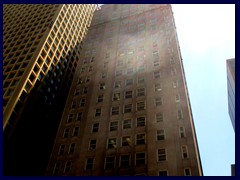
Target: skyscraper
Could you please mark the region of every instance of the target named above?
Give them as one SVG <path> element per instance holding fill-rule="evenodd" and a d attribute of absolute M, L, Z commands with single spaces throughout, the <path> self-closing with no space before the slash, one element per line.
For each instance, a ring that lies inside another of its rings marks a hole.
<path fill-rule="evenodd" d="M 96 5 L 86 4 L 79 5 L 21 4 L 4 4 L 3 8 L 4 48 L 3 54 L 4 58 L 4 82 L 3 87 L 4 93 L 3 97 L 4 105 L 3 109 L 4 113 L 3 125 L 4 133 L 4 175 L 42 175 L 45 170 L 47 161 L 61 116 L 66 99 L 77 64 L 84 39 L 91 22 Z"/>
<path fill-rule="evenodd" d="M 129 175 L 168 176 L 202 176 L 202 171 L 197 142 L 186 83 L 171 5 L 124 4 L 102 5 L 101 10 L 95 13 L 74 77 L 70 90 L 47 169 L 46 175 Z"/>
<path fill-rule="evenodd" d="M 227 71 L 227 78 L 228 100 L 228 107 L 229 115 L 235 132 L 235 58 L 231 58 L 233 59 L 229 59 L 226 61 Z"/>

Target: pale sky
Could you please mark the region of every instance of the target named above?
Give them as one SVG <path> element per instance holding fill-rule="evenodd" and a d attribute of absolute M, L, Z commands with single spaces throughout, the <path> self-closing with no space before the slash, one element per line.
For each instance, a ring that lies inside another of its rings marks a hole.
<path fill-rule="evenodd" d="M 172 5 L 179 42 L 184 65 L 190 99 L 200 153 L 204 176 L 227 176 L 231 175 L 231 164 L 235 164 L 235 135 L 228 112 L 227 86 L 226 63 L 226 59 L 235 58 L 235 5 L 225 4 L 220 5 L 214 4 L 200 4 L 188 5 Z"/>

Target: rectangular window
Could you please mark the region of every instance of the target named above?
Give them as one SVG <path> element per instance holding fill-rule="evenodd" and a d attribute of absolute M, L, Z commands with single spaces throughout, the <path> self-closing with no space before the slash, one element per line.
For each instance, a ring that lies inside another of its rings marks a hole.
<path fill-rule="evenodd" d="M 100 87 L 99 85 L 100 90 L 104 90 L 106 87 L 105 88 L 105 83 L 100 83 Z"/>
<path fill-rule="evenodd" d="M 125 136 L 123 137 L 122 138 L 122 146 L 127 146 L 131 145 L 131 137 L 129 136 Z"/>
<path fill-rule="evenodd" d="M 72 136 L 78 136 L 79 131 L 79 127 L 75 127 L 73 131 L 73 132 Z"/>
<path fill-rule="evenodd" d="M 140 111 L 145 109 L 145 102 L 144 101 L 142 102 L 137 102 L 137 111 Z"/>
<path fill-rule="evenodd" d="M 155 105 L 157 106 L 161 106 L 162 104 L 162 99 L 163 98 L 159 97 L 155 99 Z"/>
<path fill-rule="evenodd" d="M 87 94 L 88 91 L 88 87 L 84 87 L 83 90 L 83 94 Z"/>
<path fill-rule="evenodd" d="M 163 112 L 160 112 L 156 113 L 156 122 L 162 122 L 163 120 Z"/>
<path fill-rule="evenodd" d="M 174 64 L 175 62 L 174 58 L 172 56 L 170 59 L 170 64 Z"/>
<path fill-rule="evenodd" d="M 113 121 L 115 122 L 110 122 L 110 131 L 117 131 L 118 129 L 118 121 Z"/>
<path fill-rule="evenodd" d="M 156 78 L 160 78 L 160 71 L 156 71 L 155 70 L 154 75 L 155 80 Z"/>
<path fill-rule="evenodd" d="M 83 112 L 80 112 L 77 114 L 76 121 L 80 121 L 82 118 L 82 116 Z"/>
<path fill-rule="evenodd" d="M 134 72 L 133 68 L 127 68 L 126 73 L 128 75 L 134 74 L 132 73 Z"/>
<path fill-rule="evenodd" d="M 145 88 L 140 88 L 138 89 L 137 90 L 137 96 L 145 96 Z"/>
<path fill-rule="evenodd" d="M 73 154 L 75 149 L 75 145 L 77 144 L 73 143 L 69 146 L 68 154 Z"/>
<path fill-rule="evenodd" d="M 101 108 L 97 109 L 96 109 L 95 113 L 95 117 L 101 116 Z"/>
<path fill-rule="evenodd" d="M 186 137 L 185 136 L 185 131 L 184 127 L 180 127 L 179 130 L 181 139 L 182 138 Z"/>
<path fill-rule="evenodd" d="M 96 149 L 96 140 L 90 140 L 89 146 L 89 150 L 92 150 Z"/>
<path fill-rule="evenodd" d="M 80 89 L 76 89 L 74 93 L 74 96 L 78 96 L 80 93 Z"/>
<path fill-rule="evenodd" d="M 160 83 L 156 84 L 155 85 L 155 91 L 157 92 L 162 90 L 162 87 Z"/>
<path fill-rule="evenodd" d="M 174 76 L 177 74 L 176 68 L 172 68 L 171 71 L 171 75 Z"/>
<path fill-rule="evenodd" d="M 130 79 L 126 79 L 126 86 L 133 85 L 133 79 L 132 78 Z"/>
<path fill-rule="evenodd" d="M 120 107 L 118 106 L 114 106 L 116 107 L 112 107 L 111 112 L 112 115 L 118 115 L 119 113 L 119 111 Z"/>
<path fill-rule="evenodd" d="M 98 104 L 99 102 L 103 102 L 103 99 L 104 95 L 99 95 L 97 99 Z"/>
<path fill-rule="evenodd" d="M 182 110 L 178 110 L 177 113 L 177 117 L 179 120 L 183 119 L 183 117 Z"/>
<path fill-rule="evenodd" d="M 120 100 L 120 93 L 114 93 L 113 96 L 113 101 L 117 101 Z"/>
<path fill-rule="evenodd" d="M 118 69 L 115 73 L 115 77 L 116 75 L 117 77 L 123 75 L 123 70 L 121 68 L 119 71 Z"/>
<path fill-rule="evenodd" d="M 162 130 L 157 130 L 157 140 L 159 141 L 160 140 L 164 140 L 165 138 L 165 134 L 164 129 L 160 129 Z"/>
<path fill-rule="evenodd" d="M 144 117 L 138 117 L 137 120 L 137 127 L 140 127 L 145 126 L 145 122 L 146 118 Z"/>
<path fill-rule="evenodd" d="M 145 144 L 145 138 L 146 140 L 145 135 L 146 134 L 137 134 L 136 137 L 136 145 L 138 145 Z"/>
<path fill-rule="evenodd" d="M 181 147 L 182 151 L 182 155 L 183 159 L 187 159 L 188 157 L 188 153 L 187 146 L 183 146 Z"/>
<path fill-rule="evenodd" d="M 166 170 L 163 170 L 159 171 L 159 176 L 168 176 L 168 172 Z"/>
<path fill-rule="evenodd" d="M 57 164 L 56 162 L 54 166 L 53 173 L 54 175 L 58 174 L 60 171 L 60 167 L 61 165 L 58 161 Z"/>
<path fill-rule="evenodd" d="M 156 67 L 160 65 L 160 64 L 159 60 L 155 59 L 153 62 L 153 66 Z"/>
<path fill-rule="evenodd" d="M 178 82 L 177 81 L 173 81 L 173 88 L 177 88 L 178 86 Z"/>
<path fill-rule="evenodd" d="M 184 171 L 184 175 L 187 176 L 191 176 L 191 172 L 190 168 L 185 168 Z"/>
<path fill-rule="evenodd" d="M 128 105 L 124 105 L 124 113 L 128 113 L 132 112 L 132 104 L 126 104 Z"/>
<path fill-rule="evenodd" d="M 114 88 L 121 88 L 121 81 L 116 81 L 118 82 L 115 82 Z"/>
<path fill-rule="evenodd" d="M 75 108 L 76 106 L 76 101 L 73 101 L 71 105 L 71 108 Z"/>
<path fill-rule="evenodd" d="M 85 99 L 81 99 L 80 102 L 79 106 L 82 107 L 84 107 L 85 103 Z"/>
<path fill-rule="evenodd" d="M 164 149 L 158 149 L 158 161 L 165 161 L 166 159 L 166 150 Z"/>
<path fill-rule="evenodd" d="M 70 130 L 71 129 L 67 128 L 64 130 L 63 137 L 63 138 L 67 138 L 69 134 Z"/>
<path fill-rule="evenodd" d="M 146 156 L 145 152 L 143 153 L 136 153 L 136 165 L 144 165 L 145 163 L 145 157 L 146 159 L 145 155 Z"/>
<path fill-rule="evenodd" d="M 106 73 L 104 72 L 102 72 L 101 77 L 104 78 L 106 77 Z"/>
<path fill-rule="evenodd" d="M 115 157 L 106 157 L 105 160 L 105 169 L 110 169 L 115 168 Z"/>
<path fill-rule="evenodd" d="M 93 167 L 94 158 L 88 158 L 86 162 L 86 170 L 90 170 L 94 168 Z"/>
<path fill-rule="evenodd" d="M 88 83 L 90 81 L 90 77 L 88 75 L 85 80 L 85 83 Z"/>
<path fill-rule="evenodd" d="M 68 117 L 67 123 L 68 123 L 72 122 L 73 118 L 73 114 L 69 114 Z"/>
<path fill-rule="evenodd" d="M 65 146 L 66 145 L 60 145 L 58 155 L 63 155 L 64 154 Z"/>
<path fill-rule="evenodd" d="M 126 129 L 131 128 L 131 119 L 127 119 L 123 121 L 123 129 Z"/>
<path fill-rule="evenodd" d="M 98 132 L 99 128 L 99 123 L 94 123 L 92 126 L 92 132 Z"/>
<path fill-rule="evenodd" d="M 133 92 L 131 91 L 126 91 L 125 94 L 125 99 L 132 98 L 132 96 Z"/>
<path fill-rule="evenodd" d="M 138 84 L 143 84 L 145 81 L 144 77 L 138 77 Z"/>
<path fill-rule="evenodd" d="M 180 97 L 179 94 L 176 94 L 175 97 L 175 101 L 178 102 L 180 101 Z"/>
<path fill-rule="evenodd" d="M 121 155 L 120 158 L 120 166 L 121 168 L 128 167 L 129 167 L 130 163 L 130 155 Z"/>
<path fill-rule="evenodd" d="M 70 161 L 66 162 L 64 170 L 65 173 L 69 173 L 71 169 L 72 163 L 73 162 Z"/>
<path fill-rule="evenodd" d="M 144 65 L 140 65 L 139 67 L 138 65 L 137 72 L 140 73 L 144 71 Z"/>
<path fill-rule="evenodd" d="M 108 139 L 108 141 L 107 148 L 110 149 L 116 148 L 116 140 L 118 139 L 114 138 L 112 138 Z"/>

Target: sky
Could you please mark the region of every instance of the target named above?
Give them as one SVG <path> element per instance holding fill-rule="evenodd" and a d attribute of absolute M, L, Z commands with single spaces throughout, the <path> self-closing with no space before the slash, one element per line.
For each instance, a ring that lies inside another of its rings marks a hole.
<path fill-rule="evenodd" d="M 192 110 L 195 126 L 204 176 L 231 176 L 231 164 L 235 164 L 235 135 L 228 112 L 227 84 L 226 63 L 226 59 L 235 58 L 235 5 L 225 4 L 195 4 L 191 5 L 182 4 L 172 5 L 180 48 L 182 56 Z"/>

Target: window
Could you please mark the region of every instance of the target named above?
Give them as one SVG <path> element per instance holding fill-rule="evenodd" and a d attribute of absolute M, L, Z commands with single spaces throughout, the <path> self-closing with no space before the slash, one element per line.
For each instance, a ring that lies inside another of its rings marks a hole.
<path fill-rule="evenodd" d="M 125 94 L 125 99 L 132 98 L 132 91 L 126 91 Z"/>
<path fill-rule="evenodd" d="M 159 60 L 155 59 L 153 62 L 153 66 L 156 67 L 160 65 L 160 64 Z"/>
<path fill-rule="evenodd" d="M 105 88 L 105 83 L 100 83 L 100 90 L 104 90 Z"/>
<path fill-rule="evenodd" d="M 182 110 L 178 110 L 177 113 L 177 117 L 179 120 L 183 119 L 183 117 Z"/>
<path fill-rule="evenodd" d="M 144 77 L 138 77 L 138 84 L 141 84 L 145 82 L 145 81 Z"/>
<path fill-rule="evenodd" d="M 185 168 L 184 171 L 184 175 L 187 176 L 191 176 L 191 172 L 190 168 Z"/>
<path fill-rule="evenodd" d="M 165 161 L 166 159 L 166 150 L 164 149 L 158 149 L 158 161 Z"/>
<path fill-rule="evenodd" d="M 83 107 L 84 107 L 85 103 L 85 99 L 81 99 L 80 101 L 80 105 L 78 106 Z"/>
<path fill-rule="evenodd" d="M 155 101 L 155 105 L 157 106 L 161 106 L 162 104 L 162 98 L 160 97 L 158 98 L 156 98 Z"/>
<path fill-rule="evenodd" d="M 128 75 L 133 74 L 134 71 L 133 68 L 127 68 L 126 73 Z"/>
<path fill-rule="evenodd" d="M 159 83 L 157 84 L 155 84 L 155 89 L 156 93 L 157 91 L 161 91 L 162 89 L 161 84 Z"/>
<path fill-rule="evenodd" d="M 121 81 L 116 81 L 118 82 L 115 82 L 114 88 L 120 88 L 121 86 Z"/>
<path fill-rule="evenodd" d="M 106 157 L 105 160 L 105 169 L 110 169 L 115 168 L 115 157 Z"/>
<path fill-rule="evenodd" d="M 179 130 L 181 139 L 182 138 L 186 137 L 185 136 L 185 131 L 184 127 L 180 127 Z"/>
<path fill-rule="evenodd" d="M 117 131 L 118 129 L 118 121 L 113 121 L 115 122 L 110 122 L 110 131 Z"/>
<path fill-rule="evenodd" d="M 112 138 L 108 139 L 107 149 L 108 148 L 109 149 L 116 148 L 116 138 Z"/>
<path fill-rule="evenodd" d="M 179 94 L 176 94 L 175 97 L 175 101 L 178 102 L 180 101 L 180 97 Z"/>
<path fill-rule="evenodd" d="M 170 59 L 170 64 L 174 64 L 175 62 L 174 58 L 172 56 Z"/>
<path fill-rule="evenodd" d="M 73 101 L 71 107 L 71 108 L 75 108 L 76 106 L 76 101 Z"/>
<path fill-rule="evenodd" d="M 101 77 L 104 78 L 106 77 L 106 73 L 104 72 L 102 72 Z"/>
<path fill-rule="evenodd" d="M 113 96 L 113 101 L 117 101 L 120 100 L 120 93 L 114 93 Z"/>
<path fill-rule="evenodd" d="M 127 119 L 123 121 L 123 129 L 126 129 L 131 128 L 131 119 Z"/>
<path fill-rule="evenodd" d="M 70 161 L 66 162 L 64 170 L 65 174 L 66 173 L 70 172 L 72 163 L 73 162 Z"/>
<path fill-rule="evenodd" d="M 82 114 L 84 113 L 80 112 L 77 114 L 76 121 L 80 121 L 82 118 Z"/>
<path fill-rule="evenodd" d="M 136 137 L 136 145 L 146 144 L 145 143 L 145 134 L 137 134 Z"/>
<path fill-rule="evenodd" d="M 178 82 L 177 81 L 173 81 L 173 88 L 177 88 L 178 86 Z"/>
<path fill-rule="evenodd" d="M 68 152 L 68 154 L 73 154 L 75 149 L 75 145 L 77 144 L 73 143 L 71 144 L 70 144 Z"/>
<path fill-rule="evenodd" d="M 58 162 L 57 163 L 56 162 L 53 170 L 53 174 L 55 175 L 59 173 L 61 164 Z"/>
<path fill-rule="evenodd" d="M 164 140 L 165 138 L 165 136 L 164 129 L 160 129 L 162 130 L 157 130 L 157 140 L 159 141 L 160 140 Z"/>
<path fill-rule="evenodd" d="M 67 123 L 68 121 L 68 123 L 72 122 L 73 118 L 73 114 L 69 114 L 68 117 Z"/>
<path fill-rule="evenodd" d="M 121 168 L 125 167 L 129 167 L 130 163 L 130 155 L 121 155 L 120 158 L 120 166 Z"/>
<path fill-rule="evenodd" d="M 121 68 L 119 71 L 118 69 L 115 73 L 115 76 L 119 76 L 123 75 L 123 70 Z"/>
<path fill-rule="evenodd" d="M 86 170 L 90 170 L 94 168 L 93 167 L 94 158 L 88 158 L 86 162 Z"/>
<path fill-rule="evenodd" d="M 137 111 L 144 110 L 145 108 L 145 102 L 144 101 L 142 102 L 137 102 Z"/>
<path fill-rule="evenodd" d="M 87 94 L 88 91 L 88 87 L 84 87 L 83 90 L 83 94 Z"/>
<path fill-rule="evenodd" d="M 97 109 L 96 109 L 95 113 L 95 117 L 97 117 L 101 115 L 101 108 Z"/>
<path fill-rule="evenodd" d="M 104 95 L 99 95 L 97 99 L 98 104 L 99 102 L 103 102 L 103 99 Z"/>
<path fill-rule="evenodd" d="M 78 136 L 79 128 L 80 127 L 75 127 L 73 131 L 72 137 L 73 136 Z"/>
<path fill-rule="evenodd" d="M 132 104 L 126 104 L 128 105 L 124 105 L 124 113 L 128 113 L 132 112 Z"/>
<path fill-rule="evenodd" d="M 92 150 L 96 149 L 96 140 L 90 140 L 89 146 L 89 150 Z"/>
<path fill-rule="evenodd" d="M 103 67 L 106 68 L 107 68 L 108 64 L 108 62 L 104 62 L 104 63 Z"/>
<path fill-rule="evenodd" d="M 145 88 L 140 88 L 138 89 L 137 90 L 137 96 L 145 96 Z"/>
<path fill-rule="evenodd" d="M 159 171 L 159 176 L 168 176 L 168 172 L 166 170 L 163 170 Z"/>
<path fill-rule="evenodd" d="M 182 151 L 182 155 L 183 159 L 187 159 L 188 157 L 188 155 L 187 146 L 183 146 L 181 147 Z"/>
<path fill-rule="evenodd" d="M 67 138 L 69 134 L 70 130 L 71 129 L 67 128 L 64 130 L 63 137 L 66 138 Z"/>
<path fill-rule="evenodd" d="M 131 145 L 131 137 L 129 136 L 125 136 L 123 137 L 122 138 L 122 146 L 127 146 Z"/>
<path fill-rule="evenodd" d="M 136 165 L 141 165 L 145 164 L 145 157 L 146 159 L 145 155 L 146 157 L 145 153 L 146 152 L 142 153 L 136 153 Z"/>
<path fill-rule="evenodd" d="M 176 68 L 172 68 L 171 71 L 171 75 L 173 76 L 177 74 Z"/>
<path fill-rule="evenodd" d="M 76 96 L 80 94 L 80 89 L 76 89 L 74 93 L 74 96 Z"/>
<path fill-rule="evenodd" d="M 126 86 L 133 85 L 133 79 L 132 78 L 130 79 L 126 79 Z"/>
<path fill-rule="evenodd" d="M 138 117 L 137 120 L 137 127 L 140 127 L 145 126 L 145 122 L 146 118 L 144 117 Z"/>
<path fill-rule="evenodd" d="M 139 65 L 137 69 L 138 73 L 140 73 L 144 71 L 144 65 L 140 65 L 140 67 Z"/>
<path fill-rule="evenodd" d="M 112 107 L 111 112 L 112 115 L 118 115 L 119 113 L 119 111 L 120 107 L 118 106 L 114 106 L 116 107 Z"/>
<path fill-rule="evenodd" d="M 154 74 L 154 78 L 160 78 L 160 71 L 155 71 Z"/>
<path fill-rule="evenodd" d="M 92 132 L 98 132 L 99 128 L 99 123 L 94 123 L 92 126 Z"/>
<path fill-rule="evenodd" d="M 65 146 L 66 145 L 60 145 L 58 155 L 63 155 L 64 154 Z"/>

